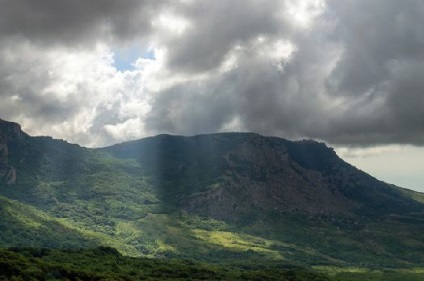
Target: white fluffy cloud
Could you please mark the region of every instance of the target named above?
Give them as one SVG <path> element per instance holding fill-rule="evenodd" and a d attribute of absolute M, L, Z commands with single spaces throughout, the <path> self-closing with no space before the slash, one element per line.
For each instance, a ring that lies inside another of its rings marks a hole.
<path fill-rule="evenodd" d="M 69 49 L 65 47 L 60 47 L 45 49 L 27 43 L 12 46 L 8 49 L 3 48 L 3 61 L 8 65 L 10 73 L 1 77 L 2 99 L 0 106 L 0 111 L 5 118 L 19 122 L 31 134 L 40 135 L 49 135 L 90 146 L 104 145 L 118 140 L 122 140 L 135 133 L 127 133 L 121 137 L 117 135 L 114 126 L 122 127 L 122 123 L 139 118 L 149 110 L 142 84 L 143 70 L 137 69 L 130 72 L 118 72 L 113 65 L 113 54 L 107 46 L 99 44 L 92 50 Z M 130 129 L 140 136 L 144 134 L 143 125 Z"/>

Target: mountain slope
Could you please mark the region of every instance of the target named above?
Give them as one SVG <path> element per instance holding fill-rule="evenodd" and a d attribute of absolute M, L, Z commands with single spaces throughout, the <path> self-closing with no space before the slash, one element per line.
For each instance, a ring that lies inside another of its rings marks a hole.
<path fill-rule="evenodd" d="M 90 237 L 86 235 L 74 228 L 69 227 L 58 220 L 30 206 L 5 198 L 0 196 L 0 215 L 1 219 L 0 226 L 0 245 L 4 247 L 25 247 L 29 246 L 38 247 L 69 248 L 90 248 L 99 245 L 100 241 L 94 237 Z"/>
<path fill-rule="evenodd" d="M 398 188 L 379 181 L 345 162 L 324 144 L 313 141 L 292 142 L 287 140 L 248 133 L 213 134 L 188 137 L 162 135 L 99 149 L 88 149 L 46 137 L 31 137 L 22 132 L 18 124 L 0 121 L 0 194 L 5 197 L 0 203 L 26 207 L 12 209 L 16 217 L 24 217 L 31 213 L 42 214 L 43 219 L 34 219 L 41 225 L 52 223 L 70 230 L 63 232 L 72 234 L 76 243 L 69 245 L 41 243 L 38 238 L 41 234 L 46 242 L 54 234 L 48 231 L 49 227 L 36 229 L 30 224 L 18 227 L 39 233 L 29 236 L 17 231 L 16 238 L 29 246 L 74 247 L 81 241 L 81 246 L 102 244 L 114 247 L 123 253 L 134 256 L 175 257 L 215 262 L 260 263 L 279 263 L 303 265 L 350 265 L 414 267 L 424 264 L 424 240 L 422 236 L 424 221 L 422 194 Z M 11 246 L 10 239 L 0 238 L 0 245 Z M 11 226 L 0 221 L 0 229 L 7 229 Z"/>
<path fill-rule="evenodd" d="M 280 213 L 297 211 L 312 214 L 352 214 L 363 213 L 369 215 L 382 215 L 394 213 L 418 212 L 423 209 L 422 204 L 390 186 L 377 180 L 348 164 L 338 157 L 335 152 L 324 144 L 312 141 L 291 142 L 283 139 L 264 137 L 253 134 L 228 134 L 202 135 L 188 138 L 164 135 L 139 141 L 112 146 L 104 150 L 121 159 L 134 159 L 150 170 L 163 192 L 164 199 L 176 204 L 182 208 L 218 218 L 229 219 L 229 216 L 238 215 L 249 210 Z"/>

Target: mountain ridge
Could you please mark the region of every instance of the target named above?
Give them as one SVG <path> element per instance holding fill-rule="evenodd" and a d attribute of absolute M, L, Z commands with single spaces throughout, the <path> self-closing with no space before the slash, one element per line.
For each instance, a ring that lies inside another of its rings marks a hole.
<path fill-rule="evenodd" d="M 253 133 L 226 133 L 199 135 L 190 137 L 161 135 L 101 148 L 91 149 L 46 137 L 30 137 L 13 124 L 0 125 L 1 171 L 15 169 L 15 181 L 9 184 L 4 172 L 0 187 L 0 195 L 10 207 L 2 211 L 10 215 L 9 226 L 0 221 L 0 230 L 14 226 L 15 243 L 20 245 L 49 247 L 49 239 L 32 239 L 33 226 L 48 222 L 63 231 L 52 233 L 46 228 L 39 228 L 37 236 L 51 237 L 55 248 L 68 248 L 69 244 L 59 244 L 69 229 L 73 234 L 72 247 L 78 244 L 79 239 L 86 245 L 108 245 L 127 255 L 168 258 L 173 257 L 219 262 L 234 260 L 245 262 L 257 260 L 305 264 L 391 266 L 412 266 L 424 264 L 422 232 L 424 228 L 424 194 L 398 188 L 380 181 L 346 163 L 326 144 L 308 140 L 294 142 L 276 137 L 266 137 Z M 0 246 L 15 246 L 11 240 L 0 238 Z M 405 241 L 399 237 L 408 233 Z M 14 201 L 29 207 L 23 208 Z"/>
<path fill-rule="evenodd" d="M 119 158 L 135 158 L 149 165 L 154 165 L 155 158 L 159 158 L 160 151 L 169 150 L 171 146 L 176 145 L 172 149 L 179 152 L 184 151 L 188 155 L 194 155 L 194 157 L 183 157 L 182 163 L 187 166 L 192 166 L 196 165 L 202 167 L 201 161 L 193 158 L 200 156 L 213 155 L 207 159 L 209 163 L 217 163 L 233 171 L 237 169 L 238 161 L 246 161 L 251 169 L 248 181 L 260 181 L 262 177 L 271 177 L 269 169 L 275 172 L 292 170 L 293 173 L 285 176 L 291 177 L 291 183 L 310 177 L 308 184 L 316 182 L 324 184 L 320 177 L 332 172 L 338 166 L 348 171 L 341 171 L 345 173 L 349 173 L 358 178 L 348 179 L 355 181 L 372 181 L 372 186 L 380 186 L 387 191 L 385 195 L 390 202 L 380 202 L 381 207 L 396 204 L 395 196 L 403 196 L 390 187 L 347 163 L 337 156 L 333 149 L 329 148 L 326 144 L 309 140 L 295 141 L 295 142 L 275 137 L 266 137 L 253 133 L 220 133 L 188 137 L 163 135 L 133 142 L 114 145 L 103 149 Z M 174 170 L 178 177 L 186 166 L 181 166 L 176 167 L 171 165 L 166 167 L 168 173 Z M 352 197 L 358 196 L 352 193 L 358 189 L 349 190 L 344 183 L 343 189 L 339 191 Z M 338 179 L 332 178 L 325 181 L 333 187 L 339 184 Z M 230 137 L 236 144 L 227 148 L 219 143 L 229 142 Z M 216 153 L 228 153 L 220 157 L 226 159 L 217 159 Z M 211 165 L 205 167 L 208 171 Z M 203 174 L 207 171 L 202 171 L 198 174 Z M 280 182 L 286 180 L 287 179 L 279 179 Z M 220 171 L 221 175 L 226 171 Z M 175 141 L 179 144 L 170 143 Z M 365 191 L 366 193 L 374 190 Z M 291 187 L 287 186 L 285 190 Z M 398 194 L 389 194 L 393 192 Z"/>

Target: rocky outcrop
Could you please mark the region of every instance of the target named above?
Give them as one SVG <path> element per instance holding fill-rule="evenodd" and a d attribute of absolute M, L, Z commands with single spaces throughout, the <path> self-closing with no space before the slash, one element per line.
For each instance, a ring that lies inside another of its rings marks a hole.
<path fill-rule="evenodd" d="M 0 119 L 0 183 L 11 185 L 16 184 L 17 176 L 17 171 L 14 163 L 19 157 L 22 152 L 22 145 L 21 145 L 28 136 L 21 130 L 21 126 L 17 123 L 9 122 Z M 11 148 L 15 148 L 17 153 L 13 152 Z"/>
<path fill-rule="evenodd" d="M 333 189 L 324 176 L 319 172 L 301 167 L 298 163 L 291 158 L 284 142 L 253 135 L 237 145 L 233 150 L 227 151 L 223 157 L 226 162 L 227 169 L 221 177 L 217 179 L 217 184 L 211 186 L 204 191 L 194 194 L 182 202 L 185 209 L 192 212 L 198 212 L 219 219 L 231 220 L 232 217 L 238 217 L 244 213 L 257 212 L 280 214 L 287 212 L 301 212 L 313 215 L 340 214 L 345 214 L 355 207 L 355 204 L 342 195 L 340 191 Z"/>
<path fill-rule="evenodd" d="M 0 139 L 7 142 L 7 141 L 16 140 L 22 140 L 24 139 L 29 136 L 21 130 L 21 126 L 18 123 L 10 122 L 0 119 Z"/>

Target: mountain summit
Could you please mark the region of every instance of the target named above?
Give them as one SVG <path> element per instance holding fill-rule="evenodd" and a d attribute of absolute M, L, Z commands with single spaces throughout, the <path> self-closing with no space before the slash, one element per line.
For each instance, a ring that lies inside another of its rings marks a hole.
<path fill-rule="evenodd" d="M 422 232 L 424 228 L 424 198 L 423 194 L 384 183 L 346 163 L 330 148 L 323 143 L 310 140 L 294 141 L 248 133 L 222 133 L 189 137 L 161 135 L 98 149 L 89 149 L 47 137 L 31 137 L 21 131 L 18 124 L 0 121 L 0 214 L 3 219 L 0 226 L 0 245 L 4 247 L 17 246 L 34 246 L 60 248 L 75 248 L 105 245 L 114 247 L 124 254 L 135 256 L 174 257 L 218 262 L 233 260 L 248 262 L 263 260 L 299 264 L 394 266 L 419 265 L 424 263 Z"/>

